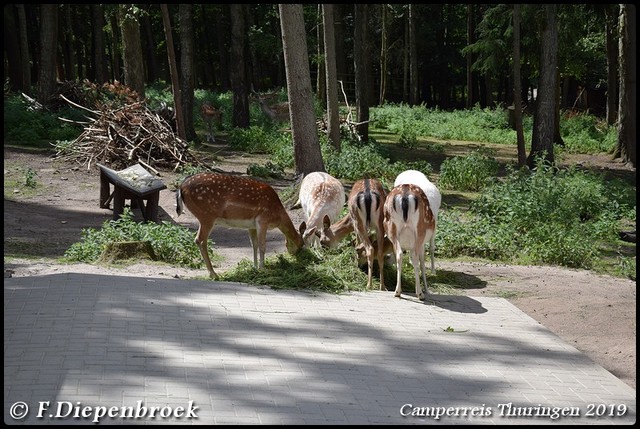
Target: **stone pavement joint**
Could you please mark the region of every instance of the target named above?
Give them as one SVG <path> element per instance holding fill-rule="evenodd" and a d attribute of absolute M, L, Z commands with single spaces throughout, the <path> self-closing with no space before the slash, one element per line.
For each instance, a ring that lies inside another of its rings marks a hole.
<path fill-rule="evenodd" d="M 425 304 L 408 295 L 399 300 L 390 292 L 371 291 L 334 295 L 304 291 L 290 291 L 222 282 L 65 273 L 43 276 L 4 278 L 4 421 L 8 424 L 91 424 L 95 421 L 112 424 L 444 424 L 633 424 L 636 419 L 636 391 L 502 298 L 431 295 Z"/>

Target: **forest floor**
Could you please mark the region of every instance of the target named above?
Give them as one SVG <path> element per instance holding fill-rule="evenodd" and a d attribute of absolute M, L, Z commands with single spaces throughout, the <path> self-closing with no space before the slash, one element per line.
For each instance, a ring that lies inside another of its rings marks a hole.
<path fill-rule="evenodd" d="M 151 262 L 140 262 L 126 266 L 60 263 L 59 259 L 72 244 L 81 240 L 81 231 L 86 228 L 99 229 L 105 221 L 112 218 L 112 210 L 99 208 L 99 172 L 96 166 L 91 168 L 54 159 L 49 154 L 4 147 L 4 262 L 5 276 L 30 276 L 65 272 L 84 273 L 109 273 L 148 277 L 191 278 L 207 276 L 206 269 L 189 269 Z M 517 266 L 491 263 L 444 260 L 436 260 L 436 268 L 475 277 L 474 287 L 456 292 L 470 296 L 500 296 L 507 300 L 635 389 L 636 383 L 636 281 L 598 274 L 589 271 L 547 266 Z M 240 260 L 251 258 L 251 246 L 245 231 L 217 227 L 212 234 L 216 250 L 225 257 L 215 270 L 222 272 L 236 265 Z M 172 184 L 178 176 L 172 172 L 162 172 L 161 178 L 169 188 L 160 193 L 159 220 L 179 223 L 195 230 L 198 224 L 188 212 L 177 218 L 175 211 L 175 195 Z M 580 163 L 583 167 L 609 171 L 616 175 L 635 175 L 635 171 L 610 160 L 606 155 L 588 156 L 580 155 L 566 161 Z M 216 168 L 245 174 L 248 164 L 260 162 L 253 156 L 221 150 L 216 153 Z M 284 237 L 276 230 L 268 234 L 267 252 L 271 254 L 284 251 Z M 37 186 L 33 189 L 24 186 L 25 175 L 33 171 Z M 291 210 L 290 214 L 296 226 L 303 220 L 301 210 Z M 276 188 L 290 185 L 290 181 L 284 180 L 273 184 Z"/>

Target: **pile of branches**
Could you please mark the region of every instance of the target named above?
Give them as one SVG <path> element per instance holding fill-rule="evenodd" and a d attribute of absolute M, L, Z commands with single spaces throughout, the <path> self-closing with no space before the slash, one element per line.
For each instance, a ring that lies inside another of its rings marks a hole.
<path fill-rule="evenodd" d="M 143 100 L 137 100 L 128 92 L 124 104 L 113 100 L 124 101 L 120 97 L 110 98 L 108 103 L 103 96 L 92 108 L 81 105 L 60 94 L 60 97 L 72 106 L 88 113 L 87 121 L 81 123 L 85 129 L 75 141 L 58 144 L 56 157 L 86 165 L 88 170 L 98 162 L 116 170 L 123 169 L 137 163 L 156 171 L 158 168 L 174 170 L 185 164 L 202 164 L 189 150 L 187 143 L 176 135 L 168 122 L 156 112 L 149 109 Z M 121 85 L 106 84 L 117 90 Z M 109 90 L 109 87 L 102 87 L 102 91 Z M 61 117 L 60 120 L 70 121 Z"/>

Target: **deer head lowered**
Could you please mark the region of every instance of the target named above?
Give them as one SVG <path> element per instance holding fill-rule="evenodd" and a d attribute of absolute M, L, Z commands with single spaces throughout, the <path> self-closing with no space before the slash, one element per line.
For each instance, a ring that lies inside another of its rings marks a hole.
<path fill-rule="evenodd" d="M 380 278 L 380 290 L 386 290 L 384 283 L 383 266 L 384 262 L 384 227 L 383 223 L 384 217 L 383 208 L 385 200 L 386 194 L 381 182 L 377 179 L 370 179 L 366 178 L 355 182 L 349 195 L 348 204 L 349 212 L 355 233 L 359 242 L 363 245 L 367 260 L 368 270 L 368 277 L 367 288 L 371 288 L 372 284 L 373 262 L 374 256 L 377 258 Z M 376 243 L 377 247 L 375 251 L 369 236 L 370 229 L 374 231 L 377 239 Z"/>
<path fill-rule="evenodd" d="M 207 240 L 216 222 L 229 227 L 247 229 L 252 243 L 255 268 L 263 268 L 266 248 L 266 235 L 268 230 L 277 228 L 285 235 L 287 250 L 292 254 L 297 253 L 304 245 L 301 234 L 305 231 L 301 224 L 301 232 L 297 231 L 275 190 L 268 184 L 250 178 L 217 173 L 199 173 L 186 178 L 177 190 L 176 197 L 178 216 L 183 212 L 183 205 L 198 219 L 199 227 L 195 240 L 212 278 L 218 278 L 212 267 L 207 248 Z"/>
<path fill-rule="evenodd" d="M 301 206 L 306 217 L 305 230 L 303 234 L 303 238 L 306 244 L 315 246 L 319 244 L 319 234 L 316 234 L 322 227 L 325 217 L 331 222 L 338 218 L 346 199 L 344 187 L 339 180 L 324 172 L 312 172 L 302 178 L 298 200 L 294 206 Z"/>

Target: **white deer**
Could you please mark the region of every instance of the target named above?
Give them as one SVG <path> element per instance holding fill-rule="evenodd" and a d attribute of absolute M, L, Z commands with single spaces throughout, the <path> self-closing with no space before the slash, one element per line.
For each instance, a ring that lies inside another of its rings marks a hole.
<path fill-rule="evenodd" d="M 424 247 L 427 241 L 431 239 L 435 231 L 435 218 L 431 209 L 426 195 L 420 187 L 412 184 L 402 184 L 393 188 L 387 196 L 384 207 L 384 220 L 386 233 L 393 246 L 396 260 L 397 279 L 395 293 L 395 297 L 400 297 L 402 290 L 401 284 L 402 256 L 404 250 L 410 251 L 415 278 L 415 289 L 416 297 L 420 300 L 426 299 L 420 284 L 420 271 L 422 276 L 425 287 L 425 292 L 428 293 L 425 269 L 425 254 Z"/>
<path fill-rule="evenodd" d="M 319 239 L 316 233 L 322 226 L 326 216 L 331 223 L 338 218 L 346 200 L 346 196 L 344 187 L 340 181 L 327 173 L 323 172 L 312 172 L 305 176 L 301 182 L 298 200 L 294 206 L 301 206 L 303 210 L 306 220 L 301 226 L 304 230 L 303 239 L 307 245 L 319 246 Z"/>
<path fill-rule="evenodd" d="M 217 173 L 199 173 L 186 178 L 176 192 L 177 213 L 179 217 L 185 206 L 199 221 L 199 226 L 195 241 L 205 262 L 211 278 L 219 277 L 214 271 L 208 254 L 207 241 L 214 225 L 218 223 L 230 227 L 248 229 L 253 249 L 254 266 L 263 268 L 266 248 L 266 235 L 268 230 L 277 228 L 285 235 L 287 251 L 292 254 L 297 253 L 304 245 L 301 235 L 304 231 L 297 231 L 275 190 L 268 184 L 250 178 Z"/>
<path fill-rule="evenodd" d="M 386 194 L 381 182 L 377 179 L 364 178 L 354 183 L 348 199 L 348 207 L 353 227 L 355 231 L 358 241 L 363 245 L 367 260 L 368 270 L 368 275 L 367 288 L 370 289 L 372 285 L 373 262 L 375 257 L 377 258 L 380 278 L 380 290 L 386 290 L 384 284 L 383 263 L 384 259 L 383 248 L 384 229 L 383 220 L 384 215 L 383 210 Z M 376 236 L 377 249 L 375 251 L 369 235 L 369 230 L 373 230 Z"/>
<path fill-rule="evenodd" d="M 442 199 L 441 194 L 437 187 L 421 172 L 416 170 L 406 170 L 397 176 L 394 183 L 394 187 L 403 184 L 414 184 L 420 187 L 423 191 L 428 199 L 431 210 L 433 214 L 435 223 L 437 224 L 438 213 L 440 208 Z M 435 273 L 435 257 L 434 253 L 435 249 L 435 233 L 431 236 L 430 243 L 430 251 L 431 269 L 432 273 Z"/>

